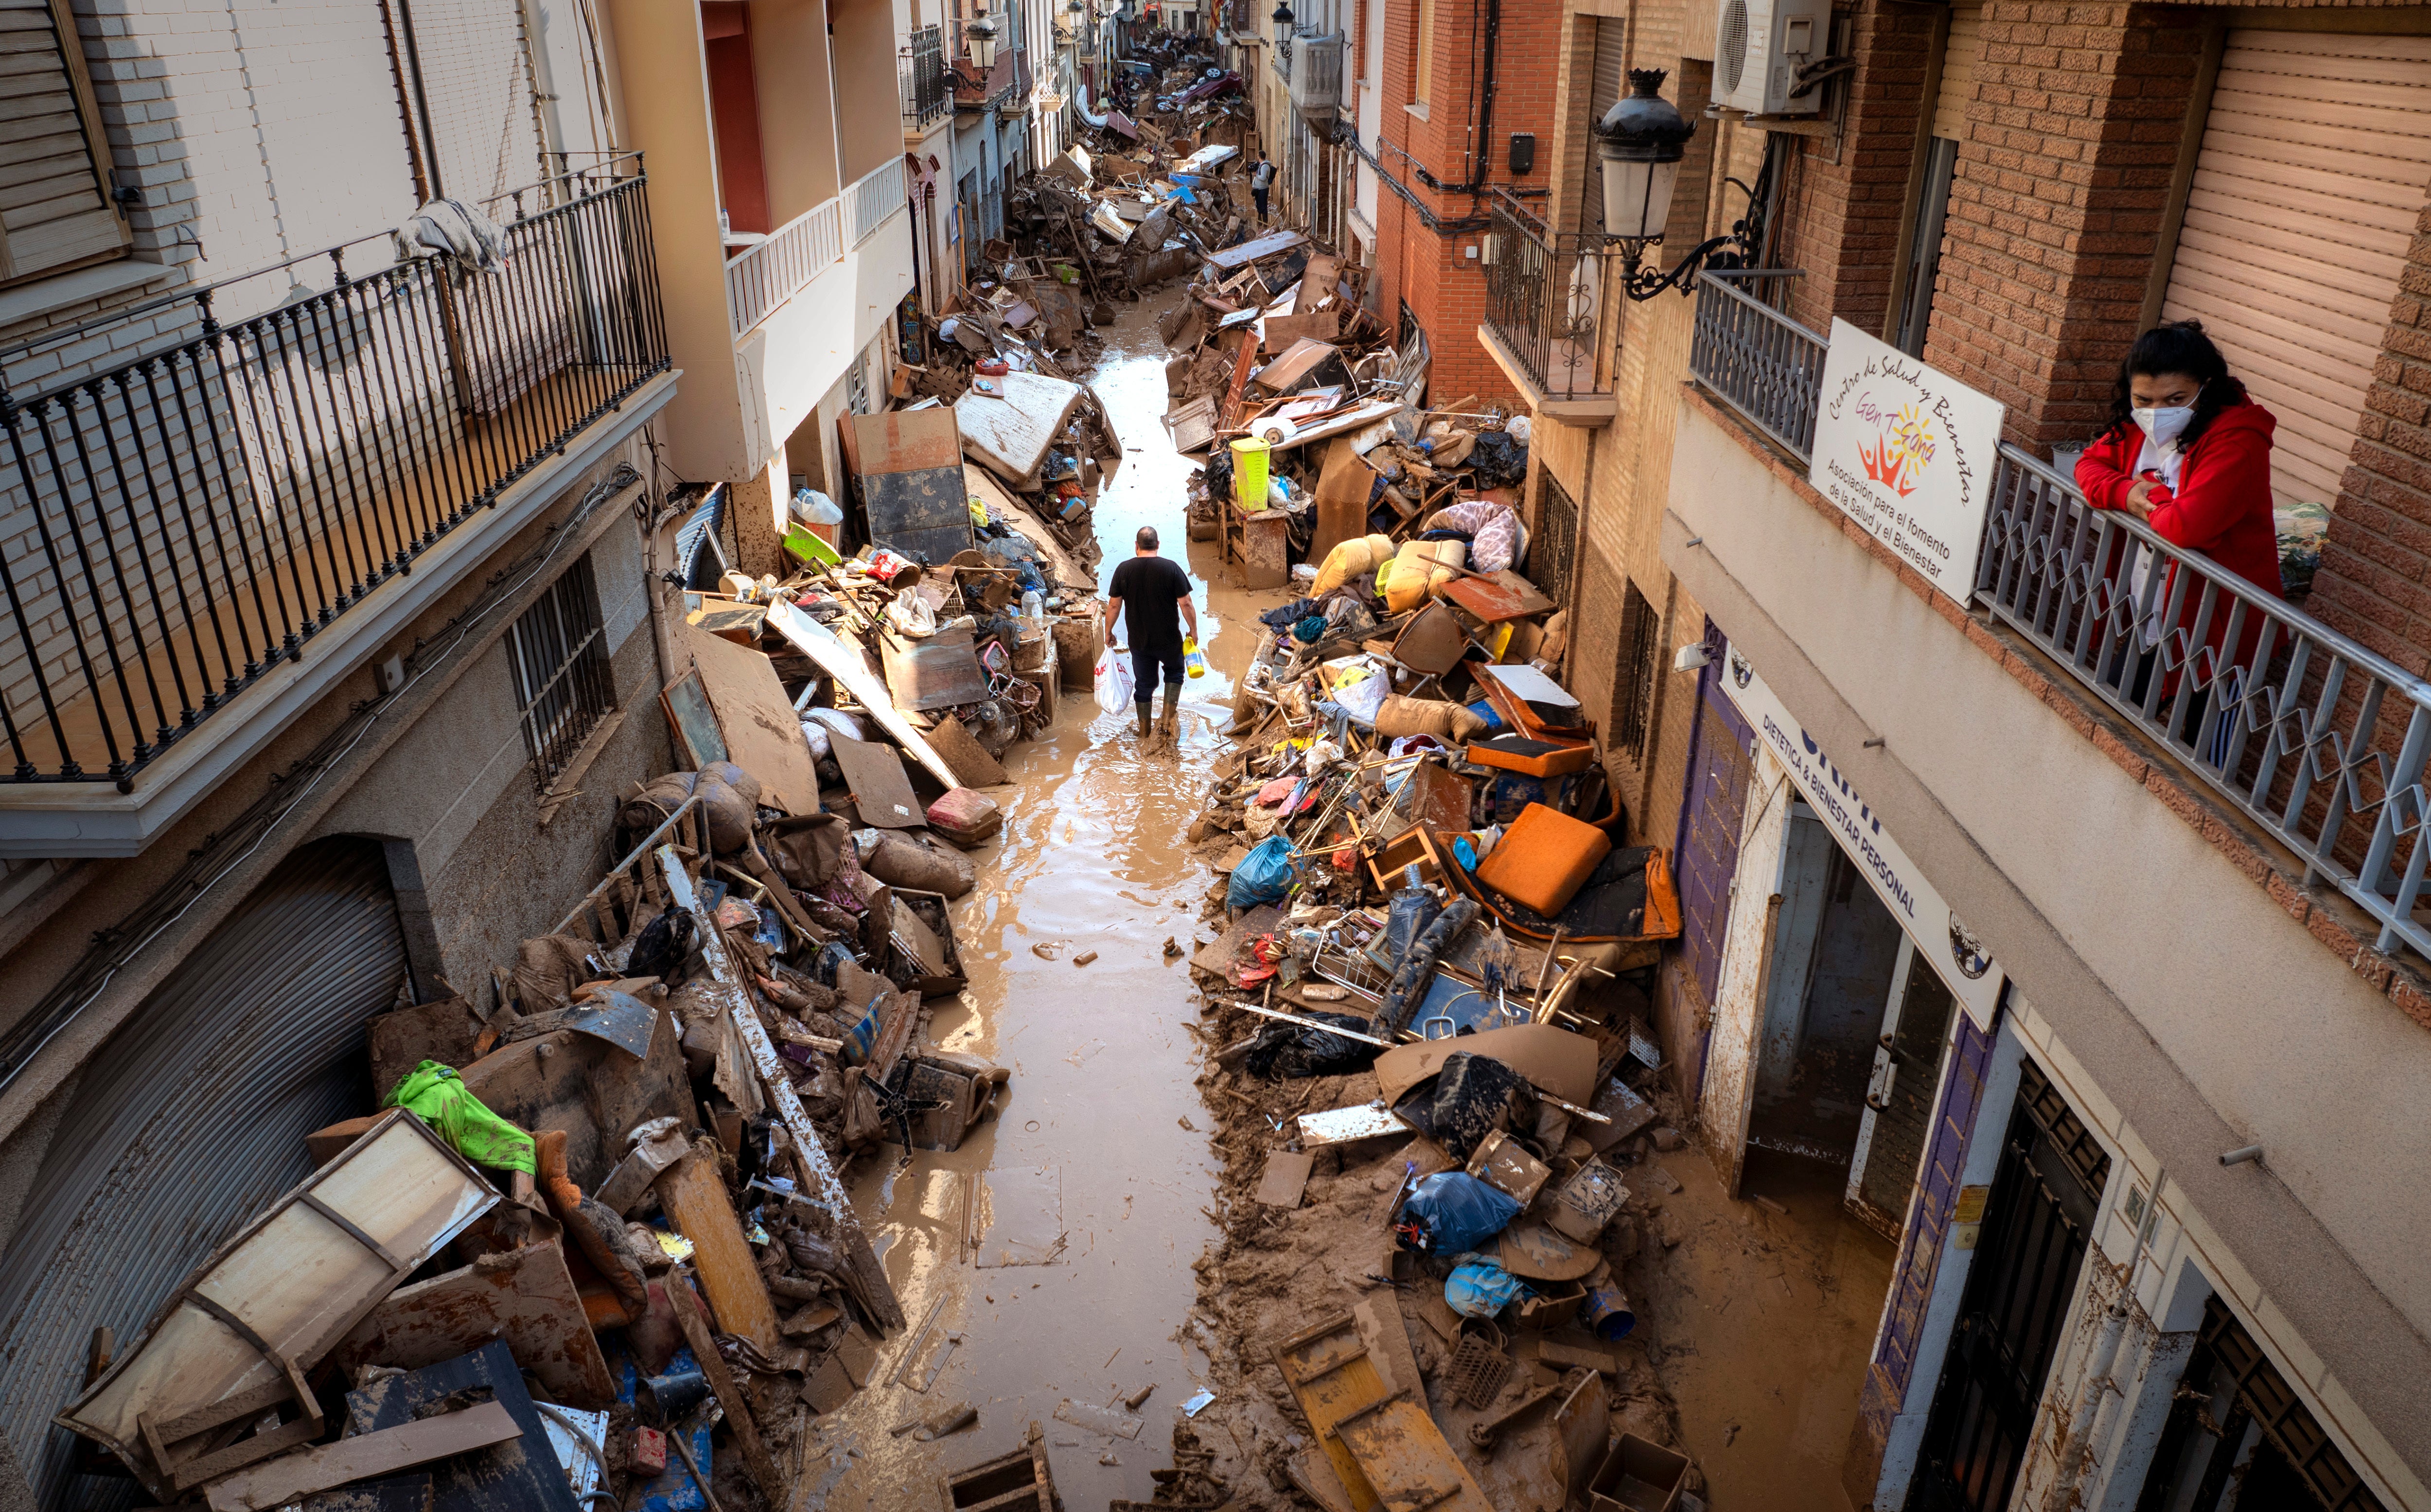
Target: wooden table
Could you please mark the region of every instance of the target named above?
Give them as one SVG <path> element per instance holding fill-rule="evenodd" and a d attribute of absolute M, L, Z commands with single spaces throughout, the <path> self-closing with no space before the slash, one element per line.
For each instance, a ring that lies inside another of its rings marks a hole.
<path fill-rule="evenodd" d="M 1290 581 L 1288 551 L 1288 516 L 1279 509 L 1246 511 L 1235 500 L 1224 499 L 1218 526 L 1222 558 L 1227 563 L 1237 560 L 1243 565 L 1243 586 L 1249 589 L 1281 587 Z"/>

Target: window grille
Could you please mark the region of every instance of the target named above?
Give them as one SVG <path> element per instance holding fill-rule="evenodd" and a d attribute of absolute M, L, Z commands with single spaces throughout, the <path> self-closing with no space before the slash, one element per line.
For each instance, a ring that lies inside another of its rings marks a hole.
<path fill-rule="evenodd" d="M 575 563 L 515 624 L 508 639 L 524 734 L 536 785 L 545 793 L 565 770 L 581 745 L 616 703 L 591 562 L 587 555 Z"/>

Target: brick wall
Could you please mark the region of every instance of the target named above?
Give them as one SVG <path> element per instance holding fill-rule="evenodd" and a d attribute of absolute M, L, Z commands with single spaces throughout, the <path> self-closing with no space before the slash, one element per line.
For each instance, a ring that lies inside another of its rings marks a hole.
<path fill-rule="evenodd" d="M 2419 677 L 2431 674 L 2431 208 L 2416 220 L 2415 236 L 2361 418 L 2358 441 L 2351 453 L 2307 611 Z"/>
<path fill-rule="evenodd" d="M 1858 7 L 1849 21 L 1856 72 L 1847 76 L 1844 111 L 1836 138 L 1798 137 L 1782 163 L 1778 265 L 1809 270 L 1788 292 L 1788 307 L 1795 317 L 1821 331 L 1835 315 L 1877 333 L 1883 325 L 1893 283 L 1900 225 L 1910 193 L 1908 182 L 1933 43 L 1933 18 L 1920 8 L 1887 6 L 1877 2 Z"/>
<path fill-rule="evenodd" d="M 2120 4 L 2063 5 L 2048 0 L 1988 0 L 1983 22 L 1984 54 L 1954 177 L 1926 360 L 2007 405 L 2010 438 L 2035 449 L 2083 439 L 2100 424 L 2121 355 L 2134 339 L 2199 59 L 2201 33 L 2176 10 Z"/>

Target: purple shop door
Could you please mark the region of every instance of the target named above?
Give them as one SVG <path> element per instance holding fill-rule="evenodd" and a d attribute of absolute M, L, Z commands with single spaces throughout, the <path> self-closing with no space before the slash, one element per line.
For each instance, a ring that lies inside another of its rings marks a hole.
<path fill-rule="evenodd" d="M 1687 801 L 1683 805 L 1674 868 L 1682 903 L 1683 929 L 1681 953 L 1683 975 L 1706 1011 L 1714 1004 L 1730 914 L 1732 880 L 1737 864 L 1745 801 L 1752 779 L 1752 729 L 1723 693 L 1718 680 L 1726 660 L 1727 642 L 1708 618 L 1703 638 L 1711 657 L 1701 672 L 1690 744 Z M 1698 1065 L 1682 1068 L 1679 1085 L 1692 1100 L 1702 1084 L 1702 1046 L 1698 1047 Z"/>

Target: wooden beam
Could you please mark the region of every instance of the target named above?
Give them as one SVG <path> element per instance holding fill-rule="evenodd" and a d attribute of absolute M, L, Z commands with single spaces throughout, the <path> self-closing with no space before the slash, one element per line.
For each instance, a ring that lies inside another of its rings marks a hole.
<path fill-rule="evenodd" d="M 290 1504 L 310 1493 L 388 1474 L 520 1436 L 522 1432 L 503 1403 L 493 1401 L 457 1412 L 293 1453 L 215 1482 L 205 1494 L 212 1512 L 262 1512 Z"/>

